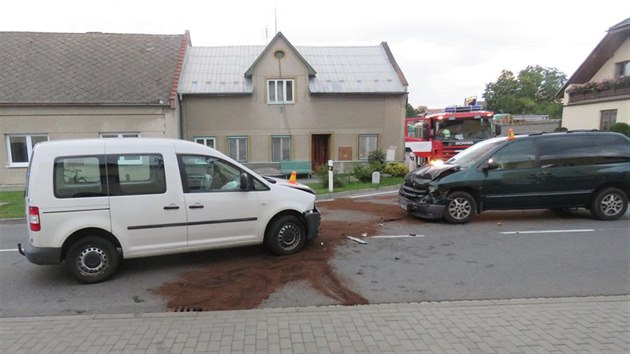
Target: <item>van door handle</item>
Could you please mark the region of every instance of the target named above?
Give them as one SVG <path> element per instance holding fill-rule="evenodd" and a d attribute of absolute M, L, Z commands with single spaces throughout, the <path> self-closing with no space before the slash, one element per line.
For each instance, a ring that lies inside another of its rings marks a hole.
<path fill-rule="evenodd" d="M 195 204 L 190 206 L 189 205 L 189 209 L 200 209 L 204 208 L 204 205 L 199 204 Z"/>
<path fill-rule="evenodd" d="M 179 206 L 172 204 L 167 206 L 166 207 L 165 205 L 163 209 L 166 210 L 175 210 L 179 209 Z"/>

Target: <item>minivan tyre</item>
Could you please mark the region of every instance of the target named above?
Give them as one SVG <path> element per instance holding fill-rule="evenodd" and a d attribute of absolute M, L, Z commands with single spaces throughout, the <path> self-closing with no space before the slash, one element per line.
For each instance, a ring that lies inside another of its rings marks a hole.
<path fill-rule="evenodd" d="M 302 249 L 306 242 L 306 233 L 304 225 L 300 219 L 293 215 L 284 215 L 273 221 L 265 236 L 265 243 L 271 252 L 277 255 L 288 255 L 296 253 Z"/>
<path fill-rule="evenodd" d="M 120 257 L 114 245 L 109 241 L 103 238 L 95 236 L 88 236 L 78 240 L 70 247 L 65 260 L 65 265 L 72 275 L 80 281 L 86 283 L 96 283 L 101 282 L 109 278 L 117 269 L 120 261 Z"/>
<path fill-rule="evenodd" d="M 618 188 L 610 187 L 602 190 L 597 193 L 592 201 L 590 209 L 591 213 L 600 220 L 614 220 L 619 218 L 624 215 L 628 207 L 628 199 L 625 193 Z"/>
<path fill-rule="evenodd" d="M 475 199 L 468 193 L 460 191 L 456 191 L 448 195 L 447 199 L 451 200 L 446 206 L 444 213 L 444 217 L 447 222 L 454 224 L 463 224 L 469 222 L 474 217 L 477 212 L 476 203 Z"/>

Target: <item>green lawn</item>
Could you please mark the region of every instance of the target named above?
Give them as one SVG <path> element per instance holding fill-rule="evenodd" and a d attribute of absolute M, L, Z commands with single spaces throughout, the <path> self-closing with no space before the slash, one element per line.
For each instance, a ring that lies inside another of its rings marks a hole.
<path fill-rule="evenodd" d="M 0 218 L 4 219 L 9 218 L 20 218 L 25 216 L 24 205 L 24 191 L 7 191 L 5 192 L 0 192 Z"/>
<path fill-rule="evenodd" d="M 399 185 L 403 183 L 404 179 L 403 177 L 387 177 L 381 176 L 380 184 L 376 185 L 371 183 L 353 182 L 348 183 L 345 179 L 343 187 L 337 187 L 333 189 L 333 193 L 351 191 L 365 189 L 377 189 L 381 187 L 391 186 L 395 185 Z M 328 186 L 322 186 L 322 183 L 318 182 L 319 183 L 308 183 L 307 185 L 313 189 L 317 195 L 325 194 L 329 194 Z"/>

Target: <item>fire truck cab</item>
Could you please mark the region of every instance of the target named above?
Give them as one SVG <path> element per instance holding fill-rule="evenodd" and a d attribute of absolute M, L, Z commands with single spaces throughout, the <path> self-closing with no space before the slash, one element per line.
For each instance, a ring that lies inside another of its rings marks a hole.
<path fill-rule="evenodd" d="M 501 127 L 493 121 L 493 112 L 483 110 L 482 106 L 474 105 L 467 106 L 449 106 L 442 112 L 428 115 L 421 117 L 407 118 L 405 123 L 405 148 L 418 167 L 430 163 L 438 163 L 445 161 L 474 144 L 501 134 Z"/>

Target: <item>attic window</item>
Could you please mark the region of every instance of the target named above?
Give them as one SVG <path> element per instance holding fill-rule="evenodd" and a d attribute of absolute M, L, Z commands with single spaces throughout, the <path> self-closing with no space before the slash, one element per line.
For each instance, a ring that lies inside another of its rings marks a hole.
<path fill-rule="evenodd" d="M 274 57 L 278 59 L 283 59 L 285 56 L 285 52 L 281 50 L 278 50 L 274 52 Z"/>

